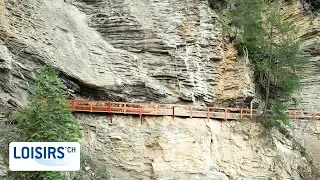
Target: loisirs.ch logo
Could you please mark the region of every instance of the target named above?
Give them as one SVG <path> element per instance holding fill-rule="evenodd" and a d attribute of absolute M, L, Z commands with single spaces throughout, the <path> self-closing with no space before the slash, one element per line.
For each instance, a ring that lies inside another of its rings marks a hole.
<path fill-rule="evenodd" d="M 11 171 L 76 171 L 80 169 L 80 144 L 77 142 L 12 142 L 9 146 L 9 167 Z"/>

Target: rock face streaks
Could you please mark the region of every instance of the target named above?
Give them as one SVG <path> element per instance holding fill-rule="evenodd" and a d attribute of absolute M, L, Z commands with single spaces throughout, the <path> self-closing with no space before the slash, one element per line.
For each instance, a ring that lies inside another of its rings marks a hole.
<path fill-rule="evenodd" d="M 221 26 L 218 22 L 216 13 L 209 8 L 207 0 L 22 0 L 0 0 L 0 116 L 5 111 L 7 99 L 13 99 L 23 106 L 27 102 L 25 94 L 37 70 L 43 65 L 46 59 L 52 60 L 68 90 L 72 95 L 88 98 L 112 100 L 119 95 L 127 101 L 150 101 L 166 103 L 186 103 L 220 105 L 239 105 L 243 107 L 255 96 L 251 70 L 245 60 L 239 58 L 233 45 L 225 43 Z M 174 122 L 168 117 L 149 117 L 144 120 L 144 124 L 140 125 L 136 118 L 129 116 L 116 116 L 113 124 L 108 124 L 105 117 L 89 116 L 80 116 L 83 135 L 82 144 L 84 149 L 95 162 L 102 167 L 106 166 L 117 179 L 152 179 L 222 179 L 248 177 L 254 179 L 265 178 L 292 179 L 311 179 L 309 175 L 311 170 L 307 160 L 290 140 L 275 132 L 270 146 L 268 138 L 264 138 L 263 128 L 257 124 L 239 122 L 223 123 L 214 120 L 208 123 L 200 119 L 188 120 L 176 118 Z M 300 36 L 304 41 L 303 47 L 311 56 L 312 64 L 308 75 L 303 81 L 302 91 L 299 96 L 303 98 L 301 107 L 320 109 L 319 92 L 319 19 L 313 19 L 298 11 L 296 7 L 288 7 L 288 17 L 305 26 Z M 320 147 L 313 145 L 318 135 L 314 136 L 314 132 L 305 133 L 299 124 L 294 124 L 293 134 L 306 148 L 306 153 L 314 158 Z M 0 178 L 6 174 L 7 170 L 0 157 Z M 307 129 L 312 129 L 313 125 L 305 124 Z M 315 158 L 315 165 L 319 165 L 319 158 Z"/>
<path fill-rule="evenodd" d="M 174 179 L 216 179 L 223 180 L 244 178 L 245 179 L 311 179 L 311 169 L 307 160 L 302 154 L 302 149 L 294 145 L 294 141 L 288 139 L 278 131 L 274 131 L 270 134 L 266 134 L 263 127 L 259 123 L 245 122 L 226 122 L 212 121 L 208 122 L 204 119 L 186 119 L 176 118 L 173 120 L 169 117 L 144 117 L 142 125 L 137 117 L 127 116 L 115 116 L 112 124 L 102 116 L 86 116 L 78 115 L 82 126 L 83 137 L 81 142 L 83 150 L 94 163 L 96 167 L 101 169 L 106 168 L 111 172 L 115 179 Z"/>
<path fill-rule="evenodd" d="M 291 5 L 286 7 L 286 12 L 284 18 L 288 20 L 293 22 L 300 30 L 299 34 L 300 38 L 303 42 L 301 47 L 306 54 L 308 59 L 310 60 L 310 66 L 307 70 L 305 76 L 302 80 L 302 84 L 301 91 L 297 95 L 299 102 L 299 104 L 297 108 L 312 109 L 320 110 L 320 70 L 319 72 L 320 66 L 320 20 L 319 16 L 316 16 L 305 11 L 302 4 L 298 3 L 294 3 Z"/>
<path fill-rule="evenodd" d="M 308 72 L 302 82 L 302 92 L 298 94 L 301 99 L 301 103 L 300 106 L 307 109 L 314 109 L 319 110 L 320 108 L 320 52 L 320 19 L 319 17 L 317 18 L 313 18 L 308 21 L 309 25 L 307 31 L 300 38 L 304 39 L 304 43 L 303 47 L 305 51 L 309 54 L 309 57 L 311 62 L 310 67 L 308 70 Z"/>
<path fill-rule="evenodd" d="M 207 1 L 194 0 L 175 1 L 139 0 L 135 1 L 123 0 L 101 0 L 91 1 L 79 0 L 73 1 L 51 0 L 43 2 L 39 0 L 13 1 L 2 1 L 0 44 L 0 68 L 4 70 L 0 80 L 2 99 L 12 97 L 24 101 L 23 95 L 27 86 L 27 80 L 33 79 L 32 73 L 42 65 L 45 59 L 50 59 L 58 69 L 70 92 L 88 98 L 111 99 L 116 96 L 120 96 L 129 101 L 151 101 L 168 103 L 183 102 L 199 104 L 226 103 L 241 103 L 253 96 L 254 88 L 249 76 L 250 72 L 244 70 L 244 61 L 236 57 L 228 58 L 226 54 L 227 45 L 224 44 L 222 30 L 218 22 L 215 12 L 208 7 Z M 221 96 L 226 89 L 231 92 Z M 229 63 L 228 69 L 224 66 Z"/>

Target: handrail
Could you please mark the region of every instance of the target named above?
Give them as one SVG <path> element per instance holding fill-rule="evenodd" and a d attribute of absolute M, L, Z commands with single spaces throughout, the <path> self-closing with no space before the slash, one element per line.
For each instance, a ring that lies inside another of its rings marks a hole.
<path fill-rule="evenodd" d="M 74 100 L 65 100 L 69 105 L 70 111 L 81 112 L 100 112 L 124 114 L 136 114 L 140 116 L 141 119 L 143 115 L 167 115 L 172 116 L 173 120 L 175 116 L 194 118 L 220 119 L 227 120 L 236 120 L 245 118 L 252 119 L 258 115 L 259 115 L 257 109 L 253 109 L 251 104 L 249 109 L 247 108 L 218 107 L 196 106 L 189 105 L 171 104 L 149 103 L 122 102 L 117 102 L 103 101 L 80 99 Z M 299 119 L 320 120 L 320 111 L 308 110 L 299 110 L 295 109 L 293 110 L 287 110 L 286 112 L 290 118 Z"/>

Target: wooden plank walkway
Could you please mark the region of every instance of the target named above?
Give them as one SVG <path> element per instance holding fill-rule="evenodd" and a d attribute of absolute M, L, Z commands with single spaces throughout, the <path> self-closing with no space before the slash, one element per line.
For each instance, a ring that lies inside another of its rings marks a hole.
<path fill-rule="evenodd" d="M 132 114 L 139 115 L 141 120 L 142 115 L 163 116 L 181 117 L 200 118 L 214 119 L 231 120 L 248 119 L 252 119 L 260 114 L 258 110 L 252 108 L 252 103 L 250 109 L 242 108 L 220 107 L 190 106 L 192 105 L 165 104 L 141 103 L 120 102 L 98 101 L 92 100 L 79 99 L 75 100 L 66 100 L 69 105 L 69 108 L 74 112 L 82 112 L 105 113 L 110 113 L 110 119 L 112 122 L 111 114 Z M 287 112 L 288 116 L 292 119 L 299 119 L 320 120 L 320 112 L 305 110 L 288 110 Z"/>

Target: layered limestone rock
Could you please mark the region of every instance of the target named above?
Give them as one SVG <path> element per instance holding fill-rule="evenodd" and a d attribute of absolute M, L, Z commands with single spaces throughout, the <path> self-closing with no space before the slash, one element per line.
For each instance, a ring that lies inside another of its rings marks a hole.
<path fill-rule="evenodd" d="M 253 83 L 249 77 L 250 71 L 246 71 L 244 62 L 235 56 L 229 56 L 230 52 L 226 52 L 227 45 L 223 42 L 222 31 L 214 11 L 208 7 L 208 2 L 201 0 L 168 1 L 146 0 L 131 1 L 127 0 L 103 0 L 95 1 L 77 0 L 73 1 L 53 0 L 46 1 L 36 0 L 17 1 L 13 0 L 0 0 L 0 69 L 0 91 L 2 101 L 12 98 L 21 102 L 25 102 L 25 89 L 29 86 L 28 82 L 46 59 L 50 59 L 58 69 L 70 92 L 84 97 L 96 99 L 112 99 L 116 96 L 120 96 L 129 101 L 151 101 L 168 103 L 181 102 L 204 104 L 210 104 L 214 102 L 243 102 L 254 95 Z M 228 94 L 223 92 L 227 90 Z"/>
<path fill-rule="evenodd" d="M 302 151 L 297 147 L 293 141 L 289 140 L 280 133 L 276 131 L 272 131 L 272 135 L 265 133 L 264 128 L 258 123 L 248 122 L 226 122 L 212 121 L 208 122 L 204 119 L 182 119 L 177 117 L 173 120 L 169 117 L 143 117 L 142 125 L 138 117 L 126 116 L 115 116 L 112 123 L 104 116 L 79 115 L 78 117 L 81 123 L 83 136 L 81 141 L 82 145 L 82 149 L 95 164 L 94 169 L 102 169 L 107 168 L 115 179 L 218 179 L 279 179 L 310 179 L 311 169 L 308 161 L 301 153 Z"/>
<path fill-rule="evenodd" d="M 319 154 L 320 150 L 320 122 L 318 121 L 297 120 L 295 120 L 291 122 L 292 126 L 292 135 L 297 142 L 304 148 L 304 153 L 308 155 L 312 161 L 315 166 L 316 167 L 320 167 L 320 158 Z M 320 171 L 319 173 L 319 178 L 320 176 Z"/>
<path fill-rule="evenodd" d="M 284 17 L 288 20 L 292 21 L 295 25 L 299 27 L 300 32 L 299 35 L 302 41 L 302 48 L 306 53 L 307 57 L 310 61 L 310 66 L 307 70 L 305 76 L 302 81 L 302 87 L 301 92 L 299 92 L 297 96 L 299 101 L 299 108 L 320 110 L 320 103 L 319 99 L 320 95 L 320 59 L 320 20 L 319 16 L 308 11 L 304 5 L 299 2 L 295 1 L 289 6 L 285 7 L 286 13 Z"/>
<path fill-rule="evenodd" d="M 310 21 L 310 25 L 307 32 L 301 38 L 305 39 L 304 44 L 304 48 L 310 55 L 311 66 L 308 70 L 308 72 L 302 82 L 302 90 L 300 94 L 299 92 L 299 96 L 301 99 L 301 107 L 305 108 L 306 109 L 314 109 L 319 110 L 320 108 L 320 103 L 319 99 L 320 95 L 320 50 L 320 18 L 318 17 L 319 18 L 315 18 Z"/>
<path fill-rule="evenodd" d="M 244 107 L 250 103 L 253 97 L 246 95 L 251 94 L 255 92 L 254 86 L 252 86 L 253 82 L 253 72 L 250 68 L 249 64 L 249 60 L 244 58 L 240 59 L 237 56 L 237 51 L 234 44 L 231 43 L 224 46 L 224 55 L 222 60 L 218 62 L 218 68 L 219 76 L 217 85 L 216 89 L 216 96 L 219 97 L 215 102 L 215 104 L 231 107 L 237 106 Z M 245 76 L 239 76 L 238 77 L 239 73 Z M 247 98 L 243 100 L 243 97 Z"/>
<path fill-rule="evenodd" d="M 243 106 L 254 96 L 254 88 L 250 71 L 245 60 L 239 58 L 232 44 L 226 44 L 223 39 L 223 34 L 214 11 L 209 8 L 207 0 L 182 0 L 178 1 L 158 0 L 22 0 L 0 0 L 0 114 L 0 118 L 5 118 L 4 106 L 10 97 L 20 104 L 26 104 L 26 90 L 34 76 L 34 72 L 40 69 L 46 59 L 53 61 L 69 91 L 74 95 L 88 98 L 112 100 L 116 96 L 121 96 L 127 101 L 151 101 L 167 103 L 186 103 Z M 259 124 L 235 122 L 225 123 L 214 121 L 207 122 L 202 119 L 183 119 L 177 118 L 173 121 L 168 117 L 149 117 L 144 119 L 141 126 L 139 119 L 129 116 L 116 116 L 112 124 L 104 117 L 85 115 L 80 117 L 83 135 L 82 144 L 83 149 L 98 167 L 91 167 L 97 169 L 107 167 L 115 179 L 223 179 L 233 178 L 260 179 L 270 178 L 286 179 L 310 179 L 311 169 L 307 160 L 290 140 L 285 139 L 278 131 L 272 136 L 265 136 L 263 128 Z M 304 80 L 301 94 L 303 107 L 320 109 L 319 98 L 319 19 L 303 14 L 301 10 L 293 8 L 288 17 L 300 22 L 305 28 L 301 36 L 304 40 L 304 47 L 311 55 L 312 64 L 309 74 Z M 295 130 L 297 137 L 304 137 L 299 142 L 306 146 L 306 153 L 315 159 L 317 166 L 319 161 L 316 157 L 318 146 L 311 146 L 313 138 L 302 131 Z M 0 178 L 8 172 L 0 162 Z"/>

